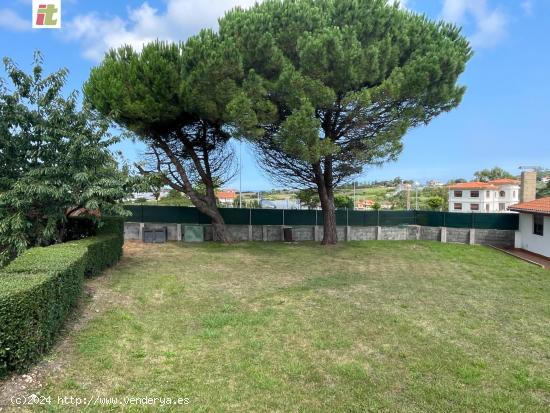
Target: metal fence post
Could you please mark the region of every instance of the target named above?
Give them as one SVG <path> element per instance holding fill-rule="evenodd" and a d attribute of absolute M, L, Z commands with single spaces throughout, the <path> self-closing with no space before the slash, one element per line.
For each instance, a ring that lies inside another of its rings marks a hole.
<path fill-rule="evenodd" d="M 249 241 L 253 241 L 253 230 L 251 218 L 251 213 L 252 209 L 250 207 L 249 212 L 249 220 L 248 235 L 248 239 Z"/>
<path fill-rule="evenodd" d="M 282 209 L 282 218 L 281 235 L 281 240 L 284 241 L 285 241 L 284 233 L 285 219 L 285 211 L 286 210 Z"/>

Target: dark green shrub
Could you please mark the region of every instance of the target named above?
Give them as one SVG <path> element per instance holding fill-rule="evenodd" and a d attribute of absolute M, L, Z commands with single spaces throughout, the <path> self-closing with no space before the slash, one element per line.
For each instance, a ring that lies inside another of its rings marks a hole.
<path fill-rule="evenodd" d="M 122 256 L 123 234 L 123 222 L 119 219 L 108 219 L 103 226 L 98 229 L 97 236 L 42 248 L 34 248 L 25 252 L 0 272 L 0 377 L 12 370 L 21 371 L 51 347 L 68 314 L 81 295 L 84 276 L 95 275 L 116 262 Z"/>

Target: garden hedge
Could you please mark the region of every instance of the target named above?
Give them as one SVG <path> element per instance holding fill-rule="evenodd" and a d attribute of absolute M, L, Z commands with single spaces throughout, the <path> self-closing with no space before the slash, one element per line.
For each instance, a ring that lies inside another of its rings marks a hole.
<path fill-rule="evenodd" d="M 11 371 L 22 371 L 35 361 L 50 348 L 70 311 L 81 296 L 84 277 L 96 275 L 104 269 L 118 261 L 122 254 L 123 236 L 123 219 L 111 218 L 106 220 L 95 236 L 76 241 L 44 247 L 31 248 L 0 271 L 0 378 Z"/>

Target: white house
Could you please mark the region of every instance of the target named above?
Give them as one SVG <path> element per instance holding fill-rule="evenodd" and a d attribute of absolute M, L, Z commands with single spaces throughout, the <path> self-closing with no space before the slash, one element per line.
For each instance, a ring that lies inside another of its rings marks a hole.
<path fill-rule="evenodd" d="M 215 194 L 220 204 L 226 206 L 233 206 L 235 200 L 237 196 L 236 191 L 232 189 L 222 189 Z"/>
<path fill-rule="evenodd" d="M 519 202 L 520 188 L 519 181 L 512 179 L 500 179 L 487 182 L 470 182 L 454 184 L 449 186 L 449 199 L 448 210 L 451 212 L 462 212 L 466 213 L 475 212 L 508 212 L 508 207 Z"/>
<path fill-rule="evenodd" d="M 433 180 L 429 180 L 426 185 L 429 187 L 433 188 L 445 186 L 443 185 L 445 184 L 437 180 L 435 180 L 431 179 Z"/>
<path fill-rule="evenodd" d="M 550 258 L 550 197 L 543 198 L 510 206 L 510 210 L 519 212 L 519 229 L 516 233 L 515 243 L 515 247 L 519 248 Z"/>
<path fill-rule="evenodd" d="M 129 199 L 130 200 L 144 199 L 148 201 L 152 201 L 156 200 L 156 195 L 152 192 L 140 192 L 136 193 L 133 193 Z M 159 193 L 159 199 L 161 199 L 165 198 L 169 195 L 170 189 L 162 188 Z"/>

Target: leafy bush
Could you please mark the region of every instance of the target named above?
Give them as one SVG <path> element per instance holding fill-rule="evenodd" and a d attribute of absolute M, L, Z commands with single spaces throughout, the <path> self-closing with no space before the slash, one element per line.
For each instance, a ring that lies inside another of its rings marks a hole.
<path fill-rule="evenodd" d="M 67 72 L 63 69 L 48 75 L 44 74 L 41 57 L 37 53 L 31 75 L 19 69 L 10 59 L 5 59 L 5 73 L 9 79 L 0 78 L 0 265 L 6 264 L 29 248 L 49 245 L 70 240 L 72 235 L 68 233 L 67 222 L 72 215 L 82 209 L 99 211 L 122 216 L 125 212 L 120 202 L 132 192 L 139 179 L 130 176 L 128 167 L 118 162 L 108 148 L 120 139 L 109 134 L 109 122 L 98 116 L 85 105 L 80 106 L 77 93 L 63 93 Z"/>
<path fill-rule="evenodd" d="M 32 248 L 25 252 L 0 272 L 0 377 L 13 370 L 21 371 L 51 347 L 68 314 L 81 295 L 84 276 L 96 275 L 105 268 L 114 263 L 121 257 L 123 240 L 123 221 L 119 219 L 108 219 L 98 230 L 96 236 L 53 246 Z"/>

